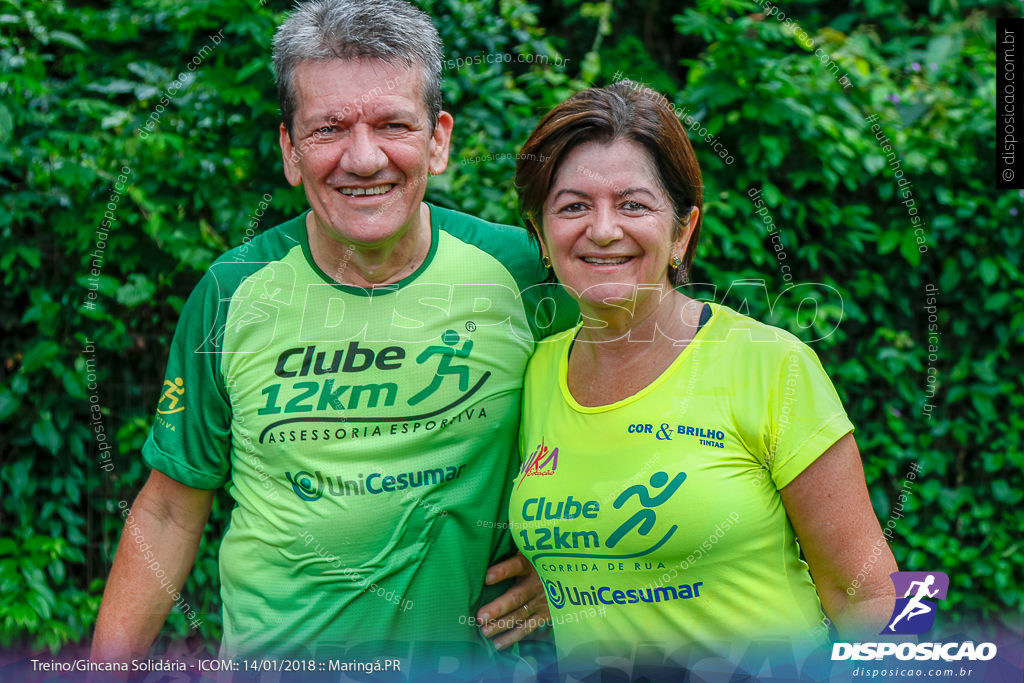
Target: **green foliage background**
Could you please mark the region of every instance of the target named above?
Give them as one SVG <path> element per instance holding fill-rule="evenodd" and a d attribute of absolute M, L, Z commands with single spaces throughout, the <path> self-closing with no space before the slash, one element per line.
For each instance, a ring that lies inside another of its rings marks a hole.
<path fill-rule="evenodd" d="M 856 426 L 875 510 L 884 524 L 912 461 L 922 469 L 891 547 L 903 569 L 946 571 L 952 581 L 943 624 L 1023 627 L 1024 395 L 1024 279 L 1021 274 L 1022 192 L 994 190 L 995 18 L 1019 12 L 1019 3 L 937 0 L 894 3 L 798 1 L 781 8 L 847 73 L 852 86 L 844 89 L 817 56 L 752 0 L 711 0 L 685 8 L 662 2 L 551 0 L 542 7 L 515 0 L 421 0 L 441 30 L 450 59 L 509 53 L 525 59 L 449 68 L 444 84 L 445 104 L 457 121 L 449 170 L 431 181 L 427 199 L 493 220 L 518 223 L 511 183 L 515 153 L 541 115 L 576 89 L 626 76 L 651 84 L 706 128 L 735 158 L 727 165 L 707 144 L 691 136 L 705 175 L 706 217 L 695 272 L 696 292 L 788 328 L 814 343 Z M 304 209 L 305 197 L 284 182 L 277 143 L 278 107 L 269 64 L 269 42 L 288 2 L 115 0 L 104 9 L 69 0 L 0 0 L 0 269 L 5 290 L 0 313 L 0 646 L 50 652 L 89 638 L 120 528 L 117 501 L 131 501 L 148 474 L 138 455 L 160 392 L 166 350 L 185 297 L 214 257 L 240 240 L 264 193 L 273 197 L 259 229 L 266 229 Z M 210 642 L 220 636 L 217 548 L 231 502 L 219 498 L 184 596 L 204 619 L 196 637 Z M 768 234 L 746 193 L 759 187 L 782 238 L 794 283 L 820 283 L 818 314 L 786 291 Z M 899 156 L 923 222 L 926 252 L 921 253 L 891 170 L 867 123 L 873 114 Z M 83 307 L 98 227 L 122 167 L 131 171 L 106 243 L 95 309 Z M 927 398 L 928 343 L 924 288 L 939 288 L 936 396 Z M 103 430 L 113 443 L 113 472 L 101 471 L 89 400 L 101 405 Z M 205 55 L 187 86 L 163 102 L 163 92 L 197 55 Z M 172 610 L 164 641 L 190 634 L 182 613 Z"/>

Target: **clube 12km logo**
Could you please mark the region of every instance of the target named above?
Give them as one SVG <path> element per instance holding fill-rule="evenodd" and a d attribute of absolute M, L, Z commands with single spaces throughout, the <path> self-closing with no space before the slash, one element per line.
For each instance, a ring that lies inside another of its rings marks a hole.
<path fill-rule="evenodd" d="M 466 407 L 469 399 L 481 390 L 491 376 L 491 371 L 484 371 L 475 382 L 471 382 L 472 367 L 468 362 L 475 344 L 452 329 L 441 334 L 441 344 L 430 344 L 415 357 L 415 364 L 432 368 L 428 383 L 404 399 L 407 388 L 394 381 L 380 381 L 359 384 L 351 378 L 368 371 L 386 379 L 389 372 L 401 369 L 407 360 L 407 350 L 400 346 L 389 346 L 379 350 L 351 341 L 346 349 L 319 350 L 316 345 L 286 349 L 279 354 L 274 370 L 275 376 L 289 381 L 270 384 L 261 389 L 263 405 L 257 409 L 257 416 L 272 420 L 260 433 L 258 442 L 271 444 L 300 441 L 335 441 L 353 438 L 432 431 L 465 420 L 487 418 L 486 409 Z M 390 408 L 394 408 L 398 414 L 380 414 Z M 402 410 L 403 404 L 414 410 Z"/>
<path fill-rule="evenodd" d="M 938 605 L 936 601 L 946 599 L 949 583 L 949 577 L 943 572 L 934 571 L 930 572 L 895 572 L 890 575 L 896 591 L 896 603 L 887 625 L 879 635 L 921 635 L 930 630 L 934 623 Z M 989 661 L 997 655 L 997 645 L 988 641 L 976 645 L 973 641 L 940 643 L 936 642 L 884 642 L 834 643 L 831 660 L 880 660 L 894 655 L 898 660 L 936 661 Z"/>
<path fill-rule="evenodd" d="M 526 528 L 516 530 L 521 547 L 540 570 L 574 573 L 598 570 L 598 562 L 606 563 L 609 571 L 638 572 L 665 569 L 665 564 L 643 559 L 665 544 L 679 528 L 677 524 L 659 523 L 658 510 L 672 498 L 688 478 L 686 472 L 677 472 L 671 476 L 665 470 L 651 473 L 648 482 L 626 486 L 615 498 L 610 510 L 599 500 L 576 500 L 572 494 L 561 500 L 548 500 L 543 496 L 526 498 L 521 513 Z M 574 585 L 558 580 L 542 579 L 550 606 L 559 611 L 567 606 L 606 605 L 621 605 L 701 598 L 705 581 L 654 587 L 648 582 L 632 586 Z M 518 489 L 531 477 L 553 477 L 558 469 L 558 447 L 551 448 L 543 439 L 522 466 Z M 623 521 L 607 536 L 583 526 L 603 515 L 613 516 Z M 562 527 L 567 521 L 572 526 Z"/>

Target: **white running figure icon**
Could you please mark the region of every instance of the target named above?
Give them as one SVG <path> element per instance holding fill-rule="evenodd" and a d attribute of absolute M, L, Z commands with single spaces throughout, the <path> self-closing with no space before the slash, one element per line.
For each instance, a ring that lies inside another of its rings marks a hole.
<path fill-rule="evenodd" d="M 914 590 L 915 585 L 919 587 L 916 594 L 910 599 L 903 610 L 889 625 L 887 630 L 893 631 L 895 624 L 906 616 L 908 621 L 915 616 L 928 613 L 932 611 L 931 607 L 922 603 L 921 600 L 926 597 L 933 597 L 940 592 L 938 588 L 933 591 L 928 590 L 935 582 L 935 576 L 931 573 L 922 581 L 917 581 L 911 582 L 903 598 L 908 598 Z"/>

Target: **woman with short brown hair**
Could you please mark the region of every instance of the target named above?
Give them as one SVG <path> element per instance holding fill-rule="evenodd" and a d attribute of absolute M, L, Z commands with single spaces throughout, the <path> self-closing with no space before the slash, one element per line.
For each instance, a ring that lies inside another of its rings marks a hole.
<path fill-rule="evenodd" d="M 703 209 L 701 173 L 687 135 L 664 97 L 636 83 L 625 81 L 580 92 L 545 115 L 523 148 L 515 173 L 523 214 L 542 246 L 545 262 L 581 306 L 582 325 L 540 343 L 526 373 L 521 444 L 524 462 L 509 504 L 514 539 L 544 580 L 560 655 L 628 654 L 635 648 L 691 661 L 694 647 L 730 657 L 750 645 L 789 650 L 828 642 L 827 613 L 843 639 L 880 632 L 892 610 L 895 595 L 888 575 L 897 568 L 870 505 L 852 425 L 814 352 L 790 333 L 757 322 L 722 305 L 697 301 L 676 290 L 695 256 Z M 876 558 L 869 573 L 860 571 L 870 557 Z"/>

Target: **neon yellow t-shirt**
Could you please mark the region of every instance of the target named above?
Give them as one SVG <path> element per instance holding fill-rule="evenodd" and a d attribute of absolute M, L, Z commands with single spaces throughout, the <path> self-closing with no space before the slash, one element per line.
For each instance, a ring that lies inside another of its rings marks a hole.
<path fill-rule="evenodd" d="M 567 387 L 568 352 L 575 330 L 541 341 L 526 371 L 520 444 L 524 461 L 510 500 L 510 520 L 517 545 L 539 572 L 546 588 L 559 658 L 623 652 L 728 651 L 736 644 L 787 642 L 817 645 L 827 640 L 821 606 L 779 492 L 852 427 L 832 385 L 812 350 L 789 333 L 759 323 L 726 307 L 712 304 L 713 316 L 665 372 L 639 393 L 610 405 L 584 408 L 574 400 Z"/>

